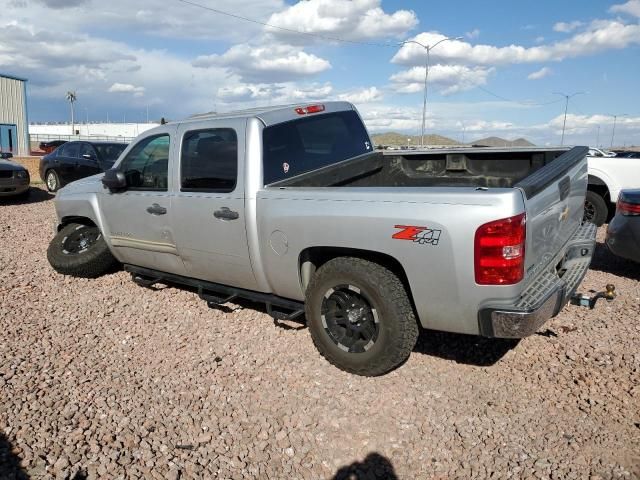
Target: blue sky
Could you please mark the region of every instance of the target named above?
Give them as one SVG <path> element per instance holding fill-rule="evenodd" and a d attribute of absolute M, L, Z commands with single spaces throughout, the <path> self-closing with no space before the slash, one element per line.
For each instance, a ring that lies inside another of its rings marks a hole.
<path fill-rule="evenodd" d="M 467 141 L 491 135 L 513 138 L 524 136 L 539 144 L 559 143 L 565 101 L 553 92 L 586 92 L 570 99 L 566 138 L 568 143 L 595 144 L 599 127 L 601 144 L 610 144 L 614 114 L 628 114 L 617 119 L 616 144 L 640 144 L 640 0 L 539 2 L 488 1 L 408 2 L 372 0 L 308 0 L 296 3 L 277 0 L 169 0 L 165 2 L 112 0 L 0 0 L 0 71 L 29 78 L 29 114 L 32 121 L 68 121 L 67 89 L 77 91 L 77 116 L 92 120 L 143 121 L 148 107 L 151 117 L 178 119 L 207 110 L 225 111 L 252 106 L 343 98 L 355 102 L 372 132 L 395 131 L 418 134 L 421 120 L 424 50 L 416 45 L 396 46 L 400 41 L 415 40 L 431 45 L 445 36 L 463 38 L 442 43 L 431 52 L 427 130 Z M 201 7 L 209 7 L 282 27 L 278 30 L 216 13 Z M 282 29 L 310 32 L 316 37 L 288 32 Z M 317 36 L 346 39 L 350 43 L 327 40 Z"/>

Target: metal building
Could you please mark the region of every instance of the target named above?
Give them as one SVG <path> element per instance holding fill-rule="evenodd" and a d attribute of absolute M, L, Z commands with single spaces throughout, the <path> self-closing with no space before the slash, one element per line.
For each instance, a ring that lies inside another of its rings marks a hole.
<path fill-rule="evenodd" d="M 27 106 L 26 83 L 28 80 L 0 73 L 0 151 L 5 152 L 10 152 L 17 156 L 25 156 L 30 155 L 29 134 L 28 129 Z"/>

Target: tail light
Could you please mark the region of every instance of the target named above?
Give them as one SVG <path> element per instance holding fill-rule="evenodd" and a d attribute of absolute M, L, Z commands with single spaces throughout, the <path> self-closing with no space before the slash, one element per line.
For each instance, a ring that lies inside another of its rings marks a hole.
<path fill-rule="evenodd" d="M 323 112 L 325 110 L 325 106 L 321 104 L 317 104 L 315 105 L 311 105 L 304 107 L 299 107 L 295 109 L 296 113 L 300 115 Z"/>
<path fill-rule="evenodd" d="M 478 228 L 475 234 L 474 250 L 475 264 L 475 280 L 477 284 L 486 285 L 509 285 L 517 283 L 524 278 L 526 227 L 526 216 L 524 213 L 519 215 L 486 223 Z"/>
<path fill-rule="evenodd" d="M 625 201 L 620 198 L 617 203 L 616 209 L 616 213 L 626 216 L 640 216 L 640 204 L 633 204 Z"/>

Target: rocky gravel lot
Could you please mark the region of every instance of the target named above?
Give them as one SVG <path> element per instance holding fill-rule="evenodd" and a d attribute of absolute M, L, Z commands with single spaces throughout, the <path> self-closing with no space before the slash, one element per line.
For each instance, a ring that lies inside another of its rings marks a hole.
<path fill-rule="evenodd" d="M 122 270 L 96 280 L 64 278 L 49 268 L 45 254 L 54 219 L 53 203 L 46 192 L 37 189 L 27 204 L 0 199 L 0 478 L 148 478 L 152 479 L 211 478 L 373 479 L 526 478 L 577 479 L 640 478 L 640 267 L 614 258 L 601 245 L 582 289 L 602 289 L 607 282 L 615 283 L 620 298 L 610 304 L 600 302 L 594 311 L 571 306 L 532 337 L 516 343 L 425 331 L 407 364 L 386 376 L 372 379 L 345 374 L 326 363 L 315 350 L 305 326 L 295 323 L 274 323 L 261 306 L 249 303 L 231 304 L 224 310 L 211 309 L 192 292 L 169 287 L 151 290 L 136 286 Z"/>

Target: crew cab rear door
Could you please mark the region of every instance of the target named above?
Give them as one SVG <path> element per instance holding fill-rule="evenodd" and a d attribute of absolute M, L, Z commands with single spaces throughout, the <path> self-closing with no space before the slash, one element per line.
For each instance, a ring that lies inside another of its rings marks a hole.
<path fill-rule="evenodd" d="M 172 202 L 175 214 L 173 222 L 177 245 L 189 276 L 211 282 L 255 290 L 256 285 L 249 254 L 245 224 L 245 210 L 244 173 L 246 119 L 227 119 L 218 121 L 209 119 L 198 122 L 191 122 L 181 125 L 178 130 L 178 149 L 179 161 L 175 176 L 176 184 Z"/>
<path fill-rule="evenodd" d="M 526 267 L 526 277 L 530 277 L 541 269 L 547 267 L 550 261 L 562 253 L 563 248 L 582 222 L 588 177 L 586 156 L 588 151 L 587 147 L 575 147 L 551 161 L 547 161 L 545 166 L 520 181 L 515 187 L 520 188 L 524 196 L 527 219 Z"/>

